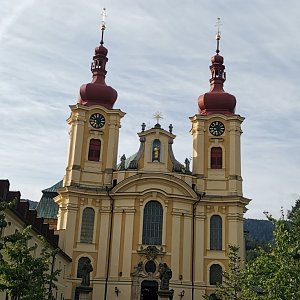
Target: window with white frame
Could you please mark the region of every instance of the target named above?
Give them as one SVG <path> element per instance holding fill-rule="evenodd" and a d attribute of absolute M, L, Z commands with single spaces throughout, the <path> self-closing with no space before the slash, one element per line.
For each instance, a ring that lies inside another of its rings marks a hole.
<path fill-rule="evenodd" d="M 144 209 L 143 228 L 142 243 L 145 245 L 161 245 L 162 243 L 162 236 L 163 214 L 163 208 L 161 204 L 157 201 L 150 201 L 145 205 Z"/>
<path fill-rule="evenodd" d="M 82 216 L 81 230 L 80 241 L 82 243 L 91 243 L 93 242 L 93 238 L 94 222 L 95 214 L 94 209 L 90 207 L 86 207 L 83 211 Z"/>
<path fill-rule="evenodd" d="M 210 250 L 222 250 L 222 218 L 218 215 L 213 215 L 210 219 Z"/>

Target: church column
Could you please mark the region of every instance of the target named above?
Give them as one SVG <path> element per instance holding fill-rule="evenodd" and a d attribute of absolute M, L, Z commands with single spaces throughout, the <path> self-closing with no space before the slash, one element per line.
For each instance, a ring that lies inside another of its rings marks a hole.
<path fill-rule="evenodd" d="M 191 215 L 189 215 L 185 214 L 183 218 L 184 218 L 183 227 L 183 268 L 182 273 L 184 280 L 191 280 L 191 248 L 192 242 L 191 237 L 192 219 Z"/>
<path fill-rule="evenodd" d="M 101 213 L 100 224 L 100 228 L 99 247 L 98 256 L 97 263 L 98 261 L 97 267 L 97 271 L 96 276 L 98 277 L 105 278 L 106 274 L 107 262 L 108 252 L 109 234 L 110 214 L 110 210 L 106 207 L 104 211 L 103 209 Z"/>
<path fill-rule="evenodd" d="M 71 125 L 70 136 L 69 149 L 68 164 L 66 170 L 65 186 L 71 186 L 71 181 L 78 182 L 80 181 L 80 172 L 81 164 L 82 152 L 84 133 L 84 128 L 85 112 L 81 111 L 76 107 L 72 107 L 72 114 L 69 120 L 68 120 Z"/>
<path fill-rule="evenodd" d="M 64 239 L 65 244 L 63 245 L 65 246 L 64 250 L 71 258 L 72 256 L 73 249 L 74 247 L 74 243 L 76 243 L 78 239 L 78 238 L 75 234 L 76 225 L 77 219 L 78 209 L 78 205 L 73 203 L 69 201 L 66 207 L 65 221 L 64 228 L 65 230 L 66 228 Z"/>
<path fill-rule="evenodd" d="M 229 136 L 230 140 L 229 141 L 230 147 L 229 151 L 230 155 L 229 174 L 229 187 L 231 192 L 236 193 L 239 195 L 242 195 L 241 177 L 241 164 L 240 137 L 241 133 L 240 124 L 239 125 L 240 120 L 235 120 L 230 122 Z"/>
<path fill-rule="evenodd" d="M 193 170 L 193 174 L 198 174 L 203 175 L 204 173 L 204 169 L 205 153 L 204 149 L 205 143 L 204 126 L 204 122 L 200 120 L 199 120 L 196 115 L 192 121 L 192 127 L 191 132 L 193 136 L 193 167 L 192 165 Z"/>
<path fill-rule="evenodd" d="M 175 211 L 172 215 L 172 240 L 171 249 L 172 253 L 171 260 L 171 267 L 173 274 L 174 281 L 179 279 L 180 271 L 180 245 L 181 241 L 180 230 L 180 214 L 176 212 L 175 214 Z"/>
<path fill-rule="evenodd" d="M 110 270 L 110 277 L 118 277 L 119 262 L 120 250 L 121 235 L 122 215 L 122 211 L 117 211 L 119 212 L 114 212 L 113 224 L 111 252 L 111 256 L 110 265 L 111 263 Z"/>
<path fill-rule="evenodd" d="M 122 272 L 124 277 L 130 277 L 131 268 L 132 248 L 133 233 L 134 215 L 134 211 L 126 211 L 126 218 L 125 227 L 124 234 L 125 232 L 124 239 L 123 262 L 122 265 Z"/>
<path fill-rule="evenodd" d="M 228 244 L 234 245 L 238 245 L 240 246 L 239 253 L 240 256 L 243 260 L 244 256 L 244 242 L 243 221 L 243 211 L 242 207 L 234 206 L 230 206 L 228 209 L 228 218 L 227 216 L 228 224 Z"/>
<path fill-rule="evenodd" d="M 117 159 L 118 145 L 119 137 L 120 119 L 120 115 L 111 115 L 109 123 L 108 138 L 106 157 L 105 167 L 107 172 L 104 180 L 106 185 L 112 184 L 111 183 L 112 170 L 116 170 Z"/>
<path fill-rule="evenodd" d="M 195 258 L 194 263 L 195 269 L 194 267 L 195 273 L 195 282 L 203 282 L 204 280 L 203 273 L 204 275 L 204 262 L 205 240 L 205 222 L 204 207 L 202 206 L 198 206 L 198 214 L 196 216 L 195 223 L 196 221 L 195 230 Z M 200 208 L 202 212 L 199 212 Z"/>

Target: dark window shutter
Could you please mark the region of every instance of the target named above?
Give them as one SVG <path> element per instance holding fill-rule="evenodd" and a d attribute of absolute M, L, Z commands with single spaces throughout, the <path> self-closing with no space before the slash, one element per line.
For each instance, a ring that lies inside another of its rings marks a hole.
<path fill-rule="evenodd" d="M 91 161 L 99 161 L 100 157 L 101 141 L 97 139 L 91 139 L 89 145 L 88 160 Z"/>
<path fill-rule="evenodd" d="M 212 148 L 211 149 L 211 168 L 214 169 L 222 169 L 222 148 L 220 147 L 214 147 Z"/>

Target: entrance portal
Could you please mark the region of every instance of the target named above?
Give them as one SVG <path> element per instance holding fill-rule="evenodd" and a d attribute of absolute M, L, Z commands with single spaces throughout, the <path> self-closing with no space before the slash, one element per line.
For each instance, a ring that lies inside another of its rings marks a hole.
<path fill-rule="evenodd" d="M 141 284 L 141 296 L 140 300 L 158 300 L 158 294 L 157 296 L 158 287 L 158 283 L 155 281 L 148 280 L 144 280 Z"/>

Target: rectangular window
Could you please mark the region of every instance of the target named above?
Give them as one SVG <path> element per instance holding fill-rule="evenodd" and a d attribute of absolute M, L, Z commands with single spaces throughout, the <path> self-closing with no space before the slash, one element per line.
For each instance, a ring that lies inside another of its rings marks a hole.
<path fill-rule="evenodd" d="M 97 139 L 91 139 L 89 145 L 88 160 L 91 161 L 99 161 L 100 157 L 101 141 Z"/>
<path fill-rule="evenodd" d="M 222 148 L 220 147 L 215 147 L 211 148 L 211 169 L 222 169 Z"/>

